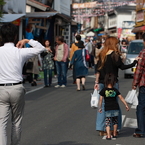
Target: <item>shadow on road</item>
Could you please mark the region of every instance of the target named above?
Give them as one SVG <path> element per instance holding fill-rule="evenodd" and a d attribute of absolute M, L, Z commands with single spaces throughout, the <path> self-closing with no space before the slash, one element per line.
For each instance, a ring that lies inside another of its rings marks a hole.
<path fill-rule="evenodd" d="M 83 143 L 79 143 L 72 141 L 68 141 L 64 142 L 61 142 L 57 144 L 41 144 L 44 145 L 91 145 L 93 144 Z"/>

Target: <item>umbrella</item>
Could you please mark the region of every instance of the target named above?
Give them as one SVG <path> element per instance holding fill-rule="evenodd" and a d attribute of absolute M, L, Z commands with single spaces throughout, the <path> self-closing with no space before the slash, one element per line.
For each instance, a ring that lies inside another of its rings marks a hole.
<path fill-rule="evenodd" d="M 85 35 L 87 36 L 92 36 L 96 35 L 92 32 L 90 32 Z"/>

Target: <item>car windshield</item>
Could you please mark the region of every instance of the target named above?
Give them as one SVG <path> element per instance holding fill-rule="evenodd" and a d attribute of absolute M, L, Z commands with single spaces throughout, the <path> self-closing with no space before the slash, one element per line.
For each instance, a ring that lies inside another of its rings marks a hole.
<path fill-rule="evenodd" d="M 131 42 L 128 49 L 128 54 L 139 54 L 140 52 L 144 47 L 143 42 Z"/>

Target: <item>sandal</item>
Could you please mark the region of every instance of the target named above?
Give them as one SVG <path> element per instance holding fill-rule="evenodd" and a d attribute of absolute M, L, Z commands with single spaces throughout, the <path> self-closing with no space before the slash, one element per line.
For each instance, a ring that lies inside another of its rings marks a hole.
<path fill-rule="evenodd" d="M 111 136 L 110 138 L 106 137 L 106 140 L 111 140 Z"/>
<path fill-rule="evenodd" d="M 134 132 L 133 137 L 138 138 L 144 137 L 142 136 L 144 135 L 135 133 Z"/>

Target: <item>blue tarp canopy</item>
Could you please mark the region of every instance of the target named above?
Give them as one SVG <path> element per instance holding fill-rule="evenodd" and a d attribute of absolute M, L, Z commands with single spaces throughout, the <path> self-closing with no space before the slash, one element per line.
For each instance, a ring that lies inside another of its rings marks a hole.
<path fill-rule="evenodd" d="M 8 22 L 12 22 L 26 15 L 24 14 L 3 14 L 1 19 L 0 22 L 6 22 L 7 23 Z"/>
<path fill-rule="evenodd" d="M 104 33 L 100 33 L 100 34 L 97 35 L 99 36 L 106 35 Z"/>

